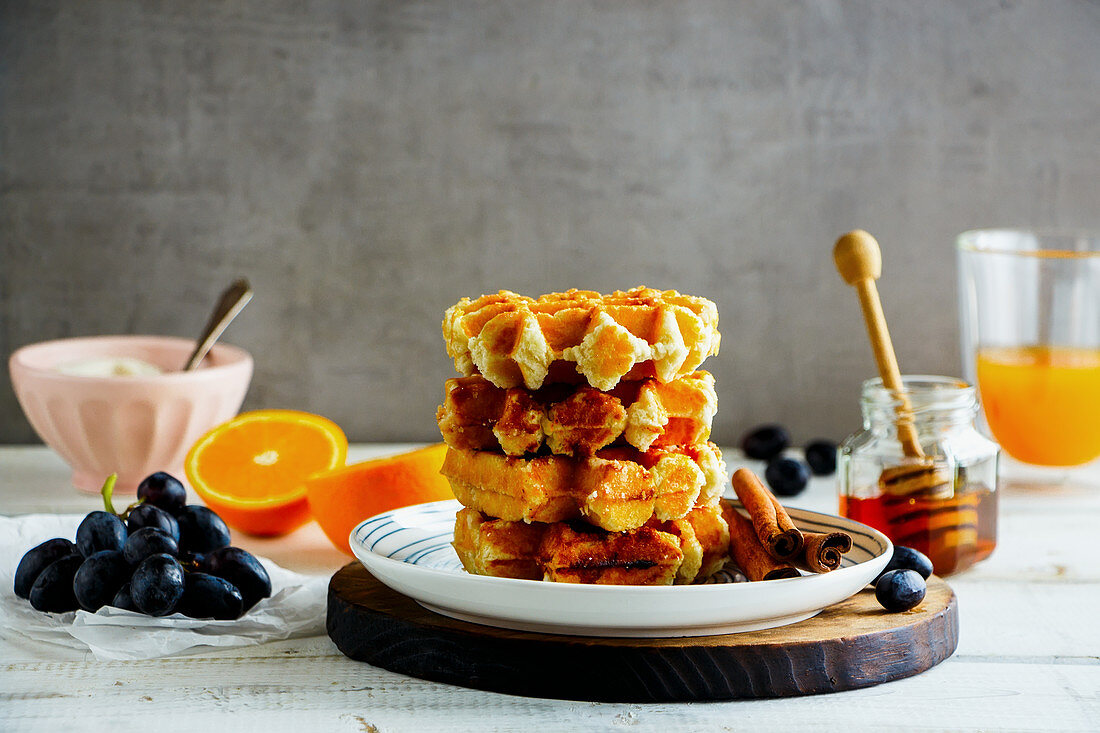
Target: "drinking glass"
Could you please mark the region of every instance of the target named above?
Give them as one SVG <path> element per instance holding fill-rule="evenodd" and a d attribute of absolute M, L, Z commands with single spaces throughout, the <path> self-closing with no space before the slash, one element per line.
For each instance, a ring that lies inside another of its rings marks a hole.
<path fill-rule="evenodd" d="M 1083 466 L 1100 456 L 1100 234 L 999 229 L 966 231 L 957 238 L 960 321 L 964 369 L 969 382 L 978 385 L 986 426 L 1008 455 L 1022 463 L 1048 467 Z"/>

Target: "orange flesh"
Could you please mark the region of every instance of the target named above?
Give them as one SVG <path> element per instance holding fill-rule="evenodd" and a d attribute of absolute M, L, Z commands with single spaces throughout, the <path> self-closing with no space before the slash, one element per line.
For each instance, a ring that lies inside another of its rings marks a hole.
<path fill-rule="evenodd" d="M 399 455 L 372 460 L 312 475 L 305 482 L 311 512 L 333 544 L 339 549 L 350 554 L 349 535 L 356 525 L 375 514 L 409 505 L 454 498 L 447 480 L 440 473 L 447 446 L 441 443 Z"/>
<path fill-rule="evenodd" d="M 276 536 L 290 532 L 310 520 L 309 506 L 305 496 L 305 480 L 311 473 L 332 469 L 345 463 L 347 440 L 336 424 L 318 416 L 288 410 L 266 410 L 243 414 L 207 433 L 193 446 L 186 459 L 185 468 L 189 482 L 206 503 L 234 529 L 261 536 Z"/>
<path fill-rule="evenodd" d="M 301 478 L 332 467 L 333 443 L 331 437 L 311 426 L 298 424 L 254 422 L 230 430 L 204 448 L 199 465 L 205 483 L 215 492 L 243 501 L 260 501 L 305 493 Z"/>

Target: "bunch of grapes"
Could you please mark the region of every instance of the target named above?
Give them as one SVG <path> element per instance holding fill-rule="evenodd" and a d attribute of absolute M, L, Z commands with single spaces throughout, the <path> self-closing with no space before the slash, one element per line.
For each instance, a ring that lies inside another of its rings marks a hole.
<path fill-rule="evenodd" d="M 156 472 L 142 481 L 137 490 L 138 501 L 117 514 L 111 502 L 115 476 L 108 478 L 102 490 L 105 511 L 93 511 L 84 518 L 77 530 L 74 543 L 62 538 L 49 539 L 26 553 L 17 567 L 14 591 L 39 611 L 64 612 L 82 608 L 92 613 L 106 605 L 159 617 L 177 612 L 193 618 L 236 619 L 271 594 L 271 581 L 265 569 L 250 553 L 230 545 L 230 530 L 218 515 L 204 506 L 186 504 L 186 491 L 180 481 L 165 472 Z"/>

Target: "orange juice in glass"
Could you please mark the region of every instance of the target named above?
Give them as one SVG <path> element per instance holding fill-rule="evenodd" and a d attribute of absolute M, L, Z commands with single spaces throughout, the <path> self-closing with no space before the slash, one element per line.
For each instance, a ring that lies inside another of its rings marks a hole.
<path fill-rule="evenodd" d="M 1087 463 L 1100 456 L 1100 349 L 1042 346 L 979 348 L 976 357 L 977 381 L 984 407 L 984 414 L 990 429 L 1004 449 L 1015 458 L 1026 463 L 1048 466 L 1071 466 Z"/>
<path fill-rule="evenodd" d="M 1100 457 L 1100 234 L 1085 234 L 1007 230 L 980 230 L 963 233 L 958 239 L 960 312 L 964 366 L 968 377 L 978 385 L 987 427 L 1009 456 L 1022 463 L 1052 467 L 1070 467 L 1086 464 Z"/>

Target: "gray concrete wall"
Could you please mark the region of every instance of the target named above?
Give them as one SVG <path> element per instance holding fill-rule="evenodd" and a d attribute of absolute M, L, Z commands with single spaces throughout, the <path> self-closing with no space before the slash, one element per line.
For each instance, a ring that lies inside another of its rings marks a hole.
<path fill-rule="evenodd" d="M 720 405 L 715 436 L 729 443 L 753 423 L 774 419 L 791 425 L 798 439 L 844 435 L 856 426 L 858 384 L 874 370 L 854 296 L 832 271 L 830 247 L 838 234 L 858 226 L 876 233 L 884 247 L 883 296 L 904 371 L 958 374 L 953 235 L 970 227 L 995 225 L 1100 227 L 1100 4 L 1093 1 L 913 2 L 909 0 L 770 2 L 652 0 L 645 2 L 59 2 L 7 0 L 0 11 L 0 356 L 32 341 L 80 334 L 138 332 L 194 335 L 216 293 L 238 274 L 250 276 L 258 295 L 226 337 L 254 352 L 258 366 L 246 406 L 306 408 L 337 420 L 353 440 L 431 440 L 443 380 L 453 372 L 440 337 L 441 313 L 459 297 L 506 288 L 529 294 L 568 288 L 610 289 L 643 283 L 708 296 L 719 304 L 724 349 L 706 365 L 718 378 Z M 7 383 L 0 384 L 0 441 L 34 441 Z"/>

